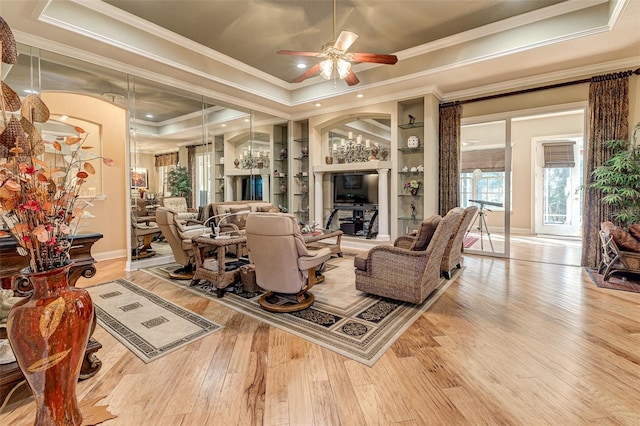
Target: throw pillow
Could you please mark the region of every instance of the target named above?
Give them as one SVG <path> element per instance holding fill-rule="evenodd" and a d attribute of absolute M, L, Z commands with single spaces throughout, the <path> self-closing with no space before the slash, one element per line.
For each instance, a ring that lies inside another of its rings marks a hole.
<path fill-rule="evenodd" d="M 413 243 L 409 249 L 413 251 L 424 251 L 428 246 L 430 241 L 434 234 L 436 229 L 442 218 L 438 215 L 434 215 L 422 221 L 418 229 L 417 235 Z"/>
<path fill-rule="evenodd" d="M 629 251 L 636 252 L 640 253 L 640 241 L 636 240 L 631 234 L 627 232 L 623 229 L 618 227 L 611 222 L 604 222 L 600 225 L 602 230 L 608 233 L 612 236 L 614 241 L 619 248 L 623 251 Z"/>
<path fill-rule="evenodd" d="M 247 213 L 243 214 L 238 214 L 234 216 L 229 217 L 229 221 L 237 226 L 240 231 L 246 228 L 246 220 L 248 215 L 247 208 L 248 207 L 230 207 L 230 213 L 232 214 L 244 212 L 247 212 Z"/>
<path fill-rule="evenodd" d="M 279 212 L 279 208 L 273 205 L 268 205 L 266 206 L 261 206 L 257 208 L 257 212 L 277 213 Z"/>
<path fill-rule="evenodd" d="M 629 232 L 636 240 L 640 241 L 640 223 L 636 224 L 633 224 L 629 226 Z"/>

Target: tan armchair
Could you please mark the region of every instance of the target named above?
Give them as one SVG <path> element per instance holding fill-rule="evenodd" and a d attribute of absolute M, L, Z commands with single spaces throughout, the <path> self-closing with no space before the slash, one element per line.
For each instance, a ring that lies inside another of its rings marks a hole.
<path fill-rule="evenodd" d="M 201 235 L 209 230 L 201 225 L 195 225 L 187 226 L 176 217 L 178 216 L 173 210 L 163 207 L 159 207 L 156 211 L 156 221 L 162 233 L 172 250 L 175 261 L 184 266 L 168 274 L 171 279 L 192 279 L 193 275 L 193 262 L 194 254 L 192 246 L 192 237 Z"/>
<path fill-rule="evenodd" d="M 453 209 L 443 219 L 436 215 L 426 219 L 421 224 L 418 234 L 408 247 L 406 237 L 400 237 L 395 246 L 383 245 L 374 247 L 365 255 L 357 255 L 354 261 L 356 289 L 372 294 L 416 304 L 422 303 L 440 284 L 440 266 L 447 243 L 451 236 L 462 215 L 462 209 Z"/>
<path fill-rule="evenodd" d="M 168 209 L 173 210 L 176 214 L 176 218 L 181 221 L 196 221 L 198 217 L 198 211 L 194 209 L 188 208 L 186 198 L 182 197 L 167 197 L 162 200 L 162 206 Z"/>
<path fill-rule="evenodd" d="M 298 311 L 306 308 L 314 302 L 314 295 L 307 291 L 321 280 L 316 279 L 316 269 L 331 256 L 330 249 L 326 248 L 315 250 L 308 250 L 301 234 L 295 216 L 281 213 L 250 213 L 246 222 L 246 239 L 251 261 L 255 266 L 257 285 L 268 291 L 259 300 L 260 305 L 266 310 L 277 312 L 289 312 Z M 296 295 L 294 299 L 283 295 Z"/>

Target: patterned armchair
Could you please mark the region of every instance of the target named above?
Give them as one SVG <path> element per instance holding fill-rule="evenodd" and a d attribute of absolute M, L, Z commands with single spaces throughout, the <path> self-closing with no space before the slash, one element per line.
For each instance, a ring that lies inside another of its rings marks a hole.
<path fill-rule="evenodd" d="M 443 218 L 436 215 L 424 220 L 415 238 L 400 237 L 394 242 L 394 246 L 382 245 L 374 247 L 365 255 L 359 255 L 354 259 L 356 289 L 380 296 L 417 304 L 421 303 L 440 285 L 440 266 L 445 249 L 450 238 L 461 218 L 464 209 L 457 208 L 452 210 Z"/>
<path fill-rule="evenodd" d="M 192 222 L 197 223 L 198 212 L 194 209 L 188 208 L 186 198 L 182 197 L 167 197 L 162 200 L 162 205 L 166 208 L 172 210 L 176 215 L 176 219 L 180 221 L 188 221 Z"/>

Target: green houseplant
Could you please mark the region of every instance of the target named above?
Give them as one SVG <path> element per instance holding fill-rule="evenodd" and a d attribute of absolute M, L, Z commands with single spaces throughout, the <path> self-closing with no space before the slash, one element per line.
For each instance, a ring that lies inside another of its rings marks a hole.
<path fill-rule="evenodd" d="M 605 145 L 614 151 L 612 157 L 592 172 L 593 182 L 590 187 L 600 190 L 603 194 L 602 203 L 609 205 L 614 209 L 614 218 L 619 226 L 624 227 L 634 223 L 640 223 L 640 148 L 637 143 L 636 137 L 640 127 L 640 123 L 635 126 L 631 143 L 626 140 L 614 140 L 606 141 Z"/>
<path fill-rule="evenodd" d="M 167 177 L 167 183 L 168 189 L 173 197 L 184 197 L 189 199 L 188 195 L 190 194 L 191 190 L 191 183 L 189 174 L 187 168 L 182 166 L 177 165 L 175 169 L 168 172 Z"/>

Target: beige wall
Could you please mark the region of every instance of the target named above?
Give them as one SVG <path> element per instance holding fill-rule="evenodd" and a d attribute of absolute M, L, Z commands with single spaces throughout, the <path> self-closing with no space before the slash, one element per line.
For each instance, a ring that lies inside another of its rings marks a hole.
<path fill-rule="evenodd" d="M 96 124 L 100 128 L 102 148 L 102 156 L 113 159 L 116 164 L 112 167 L 102 167 L 102 173 L 104 201 L 97 199 L 92 202 L 94 206 L 87 208 L 95 217 L 85 224 L 86 230 L 100 233 L 105 236 L 94 245 L 93 254 L 97 259 L 102 259 L 126 256 L 126 231 L 127 221 L 125 216 L 128 181 L 125 186 L 125 180 L 128 175 L 125 158 L 126 150 L 126 111 L 106 101 L 88 96 L 65 93 L 42 93 L 42 98 L 52 114 L 59 115 L 66 115 L 72 118 L 79 118 Z"/>

